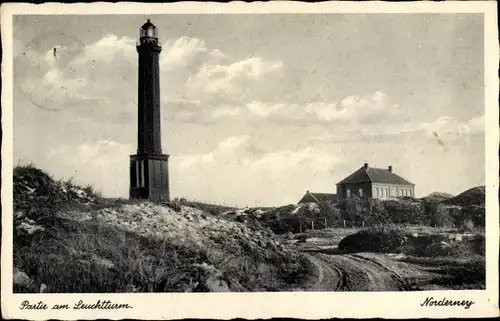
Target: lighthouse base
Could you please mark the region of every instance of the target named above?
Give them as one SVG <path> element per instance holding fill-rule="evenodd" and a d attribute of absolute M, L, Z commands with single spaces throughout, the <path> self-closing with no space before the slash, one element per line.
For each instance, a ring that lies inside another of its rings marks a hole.
<path fill-rule="evenodd" d="M 130 180 L 129 199 L 145 199 L 153 201 L 170 201 L 168 166 L 168 161 L 169 155 L 163 154 L 138 154 L 130 156 Z"/>

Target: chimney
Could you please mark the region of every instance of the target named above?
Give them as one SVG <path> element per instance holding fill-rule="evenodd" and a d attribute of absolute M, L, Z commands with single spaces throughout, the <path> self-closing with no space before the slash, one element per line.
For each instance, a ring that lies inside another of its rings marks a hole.
<path fill-rule="evenodd" d="M 388 168 L 389 172 L 391 172 L 392 174 L 393 170 L 392 165 L 389 165 Z"/>
<path fill-rule="evenodd" d="M 364 163 L 364 169 L 367 170 L 368 170 L 368 163 Z"/>

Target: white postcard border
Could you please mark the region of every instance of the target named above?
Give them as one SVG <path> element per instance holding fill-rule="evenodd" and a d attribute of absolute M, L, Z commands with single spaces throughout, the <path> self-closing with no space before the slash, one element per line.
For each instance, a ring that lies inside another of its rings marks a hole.
<path fill-rule="evenodd" d="M 278 317 L 289 317 L 313 319 L 339 317 L 364 318 L 428 318 L 498 316 L 498 278 L 499 210 L 497 194 L 499 184 L 497 149 L 499 145 L 498 111 L 498 95 L 499 83 L 497 74 L 499 52 L 496 7 L 496 2 L 419 2 L 397 3 L 371 2 L 327 2 L 310 4 L 306 3 L 277 1 L 262 3 L 250 3 L 234 2 L 229 4 L 188 2 L 168 4 L 121 3 L 63 4 L 5 4 L 1 6 L 2 44 L 4 53 L 2 67 L 3 88 L 2 93 L 2 156 L 2 275 L 1 304 L 3 317 L 35 320 L 54 319 L 91 319 L 102 318 L 113 319 L 130 318 L 153 319 L 208 318 L 228 319 L 237 317 L 250 319 Z M 18 14 L 119 14 L 258 13 L 319 13 L 481 13 L 485 14 L 485 74 L 486 94 L 485 99 L 486 143 L 486 201 L 487 207 L 486 240 L 486 290 L 399 292 L 339 292 L 317 293 L 313 292 L 251 293 L 155 294 L 12 294 L 12 186 L 13 150 L 12 141 L 13 71 L 12 16 Z M 91 303 L 106 299 L 116 303 L 129 303 L 133 309 L 116 311 L 112 310 L 23 311 L 18 308 L 24 299 L 31 301 L 44 301 L 49 307 L 56 303 L 72 304 L 80 300 Z M 423 307 L 419 304 L 428 296 L 440 299 L 475 300 L 471 309 L 442 307 Z"/>

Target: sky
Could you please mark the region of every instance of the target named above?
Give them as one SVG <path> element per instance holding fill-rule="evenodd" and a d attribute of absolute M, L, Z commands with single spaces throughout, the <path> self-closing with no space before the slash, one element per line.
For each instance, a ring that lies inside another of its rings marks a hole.
<path fill-rule="evenodd" d="M 484 87 L 484 27 L 482 14 L 211 14 L 202 15 L 173 14 L 169 15 L 125 15 L 47 16 L 27 15 L 14 17 L 14 164 L 33 163 L 58 179 L 73 179 L 81 185 L 91 184 L 106 197 L 128 197 L 129 177 L 129 156 L 137 151 L 137 79 L 138 59 L 135 47 L 141 25 L 149 18 L 157 27 L 161 44 L 160 71 L 163 152 L 171 155 L 169 161 L 171 196 L 238 206 L 273 206 L 296 203 L 306 191 L 334 193 L 336 183 L 366 163 L 373 167 L 385 168 L 391 164 L 395 173 L 414 183 L 416 196 L 423 196 L 436 191 L 456 194 L 485 182 Z"/>

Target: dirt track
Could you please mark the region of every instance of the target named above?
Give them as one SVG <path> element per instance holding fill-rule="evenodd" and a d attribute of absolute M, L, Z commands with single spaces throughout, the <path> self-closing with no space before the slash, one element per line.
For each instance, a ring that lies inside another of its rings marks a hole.
<path fill-rule="evenodd" d="M 313 281 L 307 289 L 311 291 L 405 291 L 406 285 L 396 273 L 381 263 L 374 259 L 366 257 L 361 254 L 334 255 L 315 253 L 317 254 L 307 254 L 307 256 L 317 269 L 317 278 Z"/>
<path fill-rule="evenodd" d="M 342 291 L 343 286 L 344 288 L 345 274 L 341 270 L 337 268 L 333 265 L 321 259 L 316 255 L 307 254 L 306 255 L 313 265 L 315 266 L 317 278 L 309 285 L 308 290 L 313 291 Z"/>

